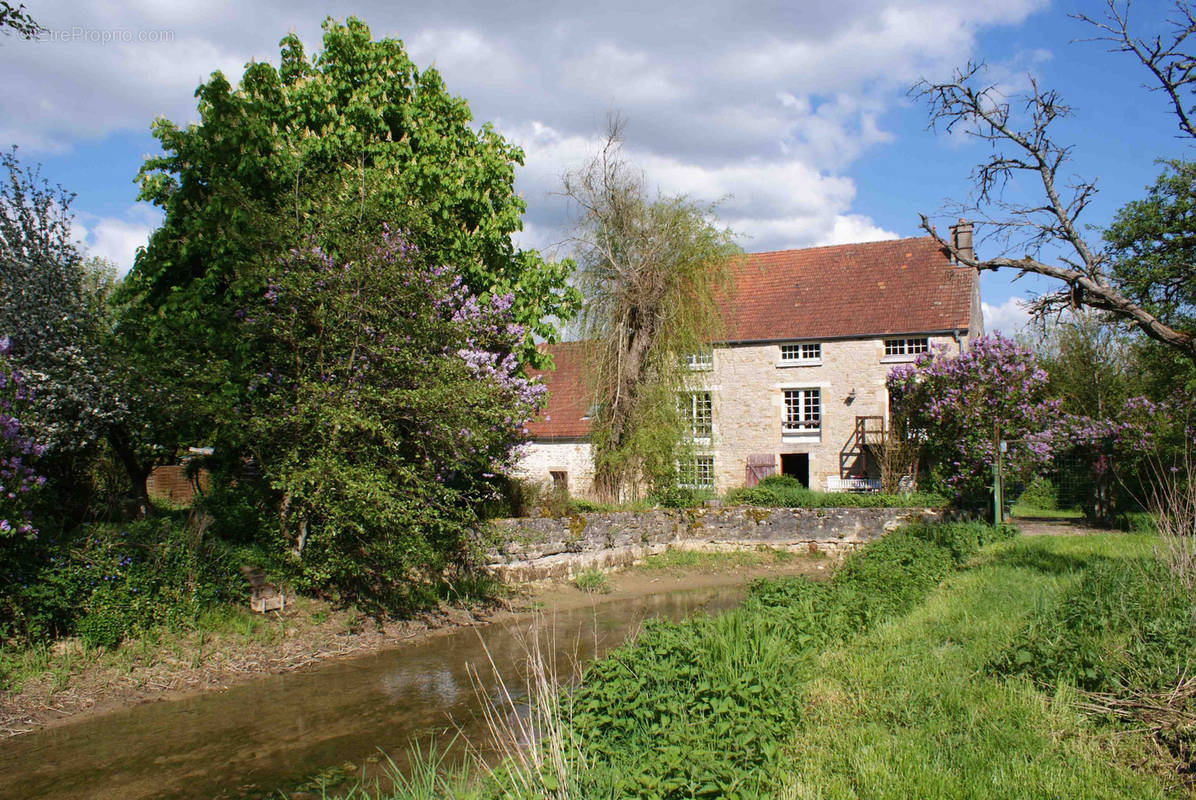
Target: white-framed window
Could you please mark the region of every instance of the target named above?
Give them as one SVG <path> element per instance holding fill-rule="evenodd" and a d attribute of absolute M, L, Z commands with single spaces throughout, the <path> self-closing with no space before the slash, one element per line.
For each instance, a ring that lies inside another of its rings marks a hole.
<path fill-rule="evenodd" d="M 816 434 L 820 432 L 821 424 L 821 390 L 817 388 L 808 388 L 804 389 L 784 389 L 784 411 L 782 431 L 785 434 Z"/>
<path fill-rule="evenodd" d="M 915 337 L 913 338 L 896 338 L 884 340 L 884 356 L 891 359 L 912 358 L 929 350 L 929 342 L 927 337 Z"/>
<path fill-rule="evenodd" d="M 702 348 L 695 352 L 685 354 L 685 364 L 688 369 L 692 371 L 710 371 L 713 367 L 713 353 L 712 348 Z"/>
<path fill-rule="evenodd" d="M 690 435 L 695 441 L 708 442 L 712 436 L 713 422 L 711 391 L 685 393 L 680 396 L 681 411 L 686 421 Z"/>
<path fill-rule="evenodd" d="M 805 365 L 817 365 L 822 363 L 821 343 L 815 342 L 811 343 L 786 343 L 780 345 L 780 359 L 779 364 L 784 366 Z"/>
<path fill-rule="evenodd" d="M 678 463 L 678 483 L 682 488 L 701 489 L 712 489 L 714 485 L 714 457 L 709 455 L 698 455 L 683 460 Z"/>

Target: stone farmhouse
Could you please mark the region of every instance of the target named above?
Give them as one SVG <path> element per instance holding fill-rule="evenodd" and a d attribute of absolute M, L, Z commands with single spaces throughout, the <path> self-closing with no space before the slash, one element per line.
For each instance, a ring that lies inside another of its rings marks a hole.
<path fill-rule="evenodd" d="M 725 336 L 707 351 L 687 356 L 692 382 L 681 400 L 688 413 L 695 446 L 693 463 L 678 465 L 683 484 L 720 491 L 755 483 L 762 476 L 779 473 L 793 476 L 812 488 L 829 491 L 879 488 L 879 468 L 868 449 L 887 423 L 888 403 L 885 378 L 895 364 L 911 361 L 930 348 L 943 347 L 955 354 L 983 331 L 977 272 L 958 264 L 930 237 L 750 254 L 736 260 L 733 289 L 724 303 Z M 515 472 L 519 477 L 568 489 L 575 497 L 592 494 L 586 343 L 570 342 L 551 346 L 555 369 L 542 375 L 550 392 L 546 409 L 528 427 L 532 438 Z M 962 223 L 951 230 L 957 248 L 971 247 L 971 224 Z"/>

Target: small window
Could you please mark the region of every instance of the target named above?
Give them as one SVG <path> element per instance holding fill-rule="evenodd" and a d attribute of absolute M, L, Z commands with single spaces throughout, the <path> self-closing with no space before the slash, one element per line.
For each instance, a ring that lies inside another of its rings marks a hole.
<path fill-rule="evenodd" d="M 886 339 L 884 345 L 886 358 L 895 358 L 912 357 L 928 351 L 929 345 L 927 336 L 917 338 L 908 338 Z"/>
<path fill-rule="evenodd" d="M 682 415 L 685 419 L 690 434 L 695 441 L 708 442 L 712 435 L 712 397 L 710 392 L 695 392 L 681 395 L 680 402 Z"/>
<path fill-rule="evenodd" d="M 712 489 L 714 485 L 714 461 L 713 456 L 696 456 L 678 463 L 678 483 L 682 488 L 703 489 Z"/>
<path fill-rule="evenodd" d="M 783 433 L 792 434 L 798 434 L 819 433 L 821 425 L 821 389 L 785 389 L 784 394 L 784 404 Z"/>
<path fill-rule="evenodd" d="M 563 494 L 568 492 L 568 472 L 563 470 L 552 470 L 550 474 L 552 481 L 554 492 Z"/>
<path fill-rule="evenodd" d="M 705 348 L 695 352 L 686 354 L 685 359 L 686 366 L 693 371 L 707 371 L 713 369 L 713 353 L 711 348 Z"/>
<path fill-rule="evenodd" d="M 821 363 L 821 343 L 789 343 L 780 345 L 780 364 L 785 365 L 816 365 Z"/>

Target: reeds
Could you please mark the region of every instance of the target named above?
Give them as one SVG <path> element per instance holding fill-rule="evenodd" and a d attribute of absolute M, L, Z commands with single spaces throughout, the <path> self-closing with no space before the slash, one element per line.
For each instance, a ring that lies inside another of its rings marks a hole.
<path fill-rule="evenodd" d="M 1151 464 L 1151 491 L 1147 505 L 1163 543 L 1160 556 L 1178 582 L 1188 591 L 1196 590 L 1196 481 L 1192 477 L 1196 464 L 1196 450 L 1190 443 L 1172 465 L 1166 465 L 1156 461 Z"/>
<path fill-rule="evenodd" d="M 488 731 L 488 752 L 469 742 L 476 766 L 489 775 L 498 797 L 505 798 L 540 797 L 550 800 L 567 800 L 580 797 L 578 776 L 586 769 L 587 758 L 573 731 L 571 693 L 562 677 L 556 657 L 557 648 L 545 640 L 553 626 L 546 626 L 542 617 L 536 614 L 523 641 L 526 657 L 526 668 L 523 691 L 512 690 L 498 668 L 483 639 L 483 648 L 496 683 L 494 692 L 488 691 L 476 668 L 470 671 Z M 572 680 L 580 680 L 581 665 L 574 658 L 569 666 Z"/>

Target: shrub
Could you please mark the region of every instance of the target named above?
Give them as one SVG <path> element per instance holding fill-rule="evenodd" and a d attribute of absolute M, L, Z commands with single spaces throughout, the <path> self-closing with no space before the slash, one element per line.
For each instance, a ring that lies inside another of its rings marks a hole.
<path fill-rule="evenodd" d="M 611 590 L 606 574 L 600 570 L 591 568 L 584 570 L 575 577 L 573 582 L 576 588 L 584 592 L 597 593 L 607 593 Z"/>
<path fill-rule="evenodd" d="M 204 541 L 188 530 L 181 515 L 175 514 L 119 525 L 100 524 L 83 527 L 41 551 L 42 564 L 7 598 L 2 617 L 7 620 L 8 634 L 22 640 L 38 640 L 76 633 L 93 645 L 111 647 L 127 635 L 158 625 L 189 624 L 202 610 L 220 603 L 245 598 L 245 583 L 238 569 L 242 563 L 261 563 L 258 551 L 233 547 L 211 538 Z"/>
<path fill-rule="evenodd" d="M 1019 497 L 1015 504 L 1034 509 L 1047 510 L 1054 510 L 1058 508 L 1059 494 L 1053 483 L 1047 478 L 1043 476 L 1035 476 Z"/>
<path fill-rule="evenodd" d="M 1158 691 L 1172 688 L 1191 670 L 1196 649 L 1196 599 L 1174 580 L 1165 566 L 1156 560 L 1115 560 L 1101 561 L 1087 569 L 1078 585 L 1055 606 L 1041 609 L 1022 632 L 992 661 L 991 670 L 999 674 L 1023 675 L 1044 684 L 1069 683 L 1089 691 L 1118 693 L 1132 689 Z"/>
<path fill-rule="evenodd" d="M 755 487 L 732 489 L 724 496 L 727 504 L 801 508 L 858 507 L 880 508 L 885 507 L 942 507 L 946 501 L 942 496 L 926 493 L 915 493 L 895 495 L 876 493 L 827 493 L 810 490 L 790 476 L 779 475 L 764 478 Z"/>

